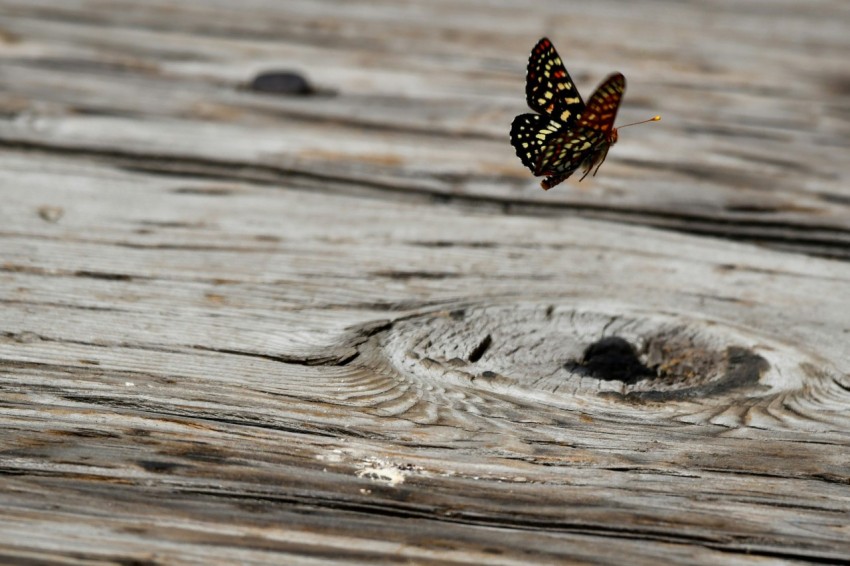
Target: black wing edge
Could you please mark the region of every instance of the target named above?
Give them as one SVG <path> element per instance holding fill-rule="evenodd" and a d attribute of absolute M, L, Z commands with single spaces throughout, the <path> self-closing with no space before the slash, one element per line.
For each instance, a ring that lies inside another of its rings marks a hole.
<path fill-rule="evenodd" d="M 533 173 L 535 173 L 542 144 L 537 135 L 541 129 L 550 123 L 550 117 L 537 114 L 529 114 L 517 115 L 512 123 L 510 135 L 512 144 L 517 155 L 525 166 Z M 527 143 L 527 147 L 522 146 Z"/>

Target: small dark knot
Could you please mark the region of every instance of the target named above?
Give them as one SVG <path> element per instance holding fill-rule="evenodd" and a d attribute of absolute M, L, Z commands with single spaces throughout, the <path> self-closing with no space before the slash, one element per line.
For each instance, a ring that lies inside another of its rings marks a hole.
<path fill-rule="evenodd" d="M 251 82 L 249 88 L 254 91 L 263 93 L 308 96 L 315 93 L 315 89 L 310 84 L 301 74 L 290 71 L 272 71 L 259 74 Z"/>

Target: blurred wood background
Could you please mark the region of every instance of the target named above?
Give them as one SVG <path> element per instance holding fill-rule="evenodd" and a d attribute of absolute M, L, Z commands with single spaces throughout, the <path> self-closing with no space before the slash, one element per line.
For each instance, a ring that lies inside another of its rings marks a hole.
<path fill-rule="evenodd" d="M 370 563 L 510 564 L 579 562 L 698 563 L 833 562 L 850 558 L 850 137 L 850 5 L 841 0 L 676 3 L 659 0 L 598 2 L 257 0 L 130 1 L 0 0 L 0 561 L 7 563 L 105 564 Z M 663 115 L 663 122 L 624 131 L 598 176 L 543 192 L 508 143 L 509 123 L 524 107 L 527 53 L 543 34 L 553 39 L 585 98 L 608 73 L 621 70 L 629 81 L 619 123 Z M 291 94 L 260 92 L 251 86 L 256 75 L 275 71 L 301 74 L 313 89 Z"/>

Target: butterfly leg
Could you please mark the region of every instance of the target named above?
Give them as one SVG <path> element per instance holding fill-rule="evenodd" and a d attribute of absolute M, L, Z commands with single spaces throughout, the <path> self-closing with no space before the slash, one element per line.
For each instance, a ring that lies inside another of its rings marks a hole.
<path fill-rule="evenodd" d="M 593 174 L 595 177 L 602 164 L 605 160 L 607 156 L 608 151 L 610 147 L 610 145 L 606 145 L 604 149 L 601 153 L 601 159 L 599 159 L 598 163 L 595 170 Z"/>
<path fill-rule="evenodd" d="M 579 180 L 580 183 L 590 172 L 592 170 L 595 163 L 593 156 L 586 158 L 583 165 L 584 167 L 584 174 Z"/>

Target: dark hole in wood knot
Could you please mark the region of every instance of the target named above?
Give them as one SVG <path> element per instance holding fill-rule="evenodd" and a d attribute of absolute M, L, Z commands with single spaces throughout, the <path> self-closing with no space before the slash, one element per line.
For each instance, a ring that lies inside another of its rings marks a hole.
<path fill-rule="evenodd" d="M 769 363 L 761 356 L 745 348 L 730 345 L 726 352 L 727 362 L 725 377 L 722 381 L 715 384 L 711 393 L 716 393 L 742 386 L 752 386 L 758 384 L 761 377 L 770 367 Z"/>
<path fill-rule="evenodd" d="M 453 320 L 462 320 L 465 318 L 466 314 L 466 310 L 464 309 L 457 309 L 450 312 L 449 315 Z"/>
<path fill-rule="evenodd" d="M 492 338 L 490 334 L 488 334 L 469 355 L 468 359 L 470 363 L 474 363 L 478 362 L 487 351 L 490 347 L 492 343 Z"/>
<path fill-rule="evenodd" d="M 305 96 L 315 94 L 316 91 L 303 75 L 293 71 L 269 71 L 258 75 L 250 82 L 249 89 L 254 91 L 263 93 Z"/>
<path fill-rule="evenodd" d="M 598 379 L 609 381 L 616 380 L 629 384 L 633 384 L 645 378 L 655 376 L 657 372 L 641 363 L 633 346 L 623 338 L 609 335 L 591 344 L 586 348 L 580 361 L 572 361 L 565 364 L 565 368 L 574 372 Z"/>

